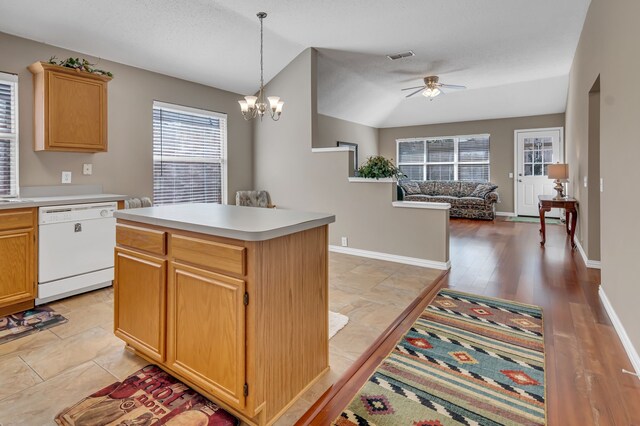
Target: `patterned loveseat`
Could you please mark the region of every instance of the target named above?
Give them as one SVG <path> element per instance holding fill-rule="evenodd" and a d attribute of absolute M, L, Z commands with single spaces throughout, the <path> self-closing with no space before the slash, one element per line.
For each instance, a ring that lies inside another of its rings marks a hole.
<path fill-rule="evenodd" d="M 491 220 L 495 220 L 495 205 L 498 200 L 497 185 L 489 182 L 459 181 L 422 181 L 400 180 L 398 184 L 398 200 L 411 201 L 438 202 L 444 202 L 451 204 L 450 217 Z"/>

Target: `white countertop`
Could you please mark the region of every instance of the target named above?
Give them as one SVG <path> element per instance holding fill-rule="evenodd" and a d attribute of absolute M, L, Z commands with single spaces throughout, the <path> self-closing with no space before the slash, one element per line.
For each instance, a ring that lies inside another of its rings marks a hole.
<path fill-rule="evenodd" d="M 176 229 L 248 241 L 263 241 L 291 234 L 335 222 L 335 216 L 331 214 L 305 212 L 292 210 L 259 208 L 227 205 L 198 203 L 196 204 L 182 204 L 124 210 L 118 211 L 114 214 L 116 218 Z"/>
<path fill-rule="evenodd" d="M 79 195 L 46 196 L 38 197 L 27 197 L 19 199 L 15 201 L 4 202 L 0 201 L 0 210 L 11 209 L 37 207 L 71 204 L 79 204 L 99 202 L 119 201 L 129 198 L 128 196 L 116 194 L 83 194 Z"/>

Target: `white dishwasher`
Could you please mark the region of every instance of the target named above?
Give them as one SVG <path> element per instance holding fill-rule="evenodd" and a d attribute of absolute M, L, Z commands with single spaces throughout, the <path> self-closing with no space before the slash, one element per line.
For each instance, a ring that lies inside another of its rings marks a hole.
<path fill-rule="evenodd" d="M 35 301 L 37 305 L 73 295 L 111 285 L 114 275 L 115 219 L 112 215 L 117 208 L 117 202 L 108 202 L 44 207 L 39 207 L 38 296 Z"/>

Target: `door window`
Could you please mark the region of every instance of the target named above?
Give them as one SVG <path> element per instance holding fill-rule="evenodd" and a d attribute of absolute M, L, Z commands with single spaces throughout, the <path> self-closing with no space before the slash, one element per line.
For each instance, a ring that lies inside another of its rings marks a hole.
<path fill-rule="evenodd" d="M 554 164 L 553 141 L 552 137 L 526 137 L 524 140 L 523 159 L 524 169 L 524 176 L 547 176 L 548 164 Z"/>

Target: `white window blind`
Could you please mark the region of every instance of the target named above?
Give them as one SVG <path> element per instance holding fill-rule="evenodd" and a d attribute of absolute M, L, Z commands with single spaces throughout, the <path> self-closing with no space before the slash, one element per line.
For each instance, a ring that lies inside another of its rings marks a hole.
<path fill-rule="evenodd" d="M 172 204 L 193 202 L 220 203 L 226 202 L 226 160 L 227 118 L 225 114 L 158 102 L 153 103 L 153 149 L 154 205 Z"/>
<path fill-rule="evenodd" d="M 18 86 L 18 79 L 16 75 L 10 74 L 0 73 L 0 197 L 14 197 L 18 195 Z"/>
<path fill-rule="evenodd" d="M 410 180 L 453 180 L 476 181 L 490 181 L 490 135 L 457 136 L 434 138 L 397 139 L 397 149 L 398 167 Z"/>

